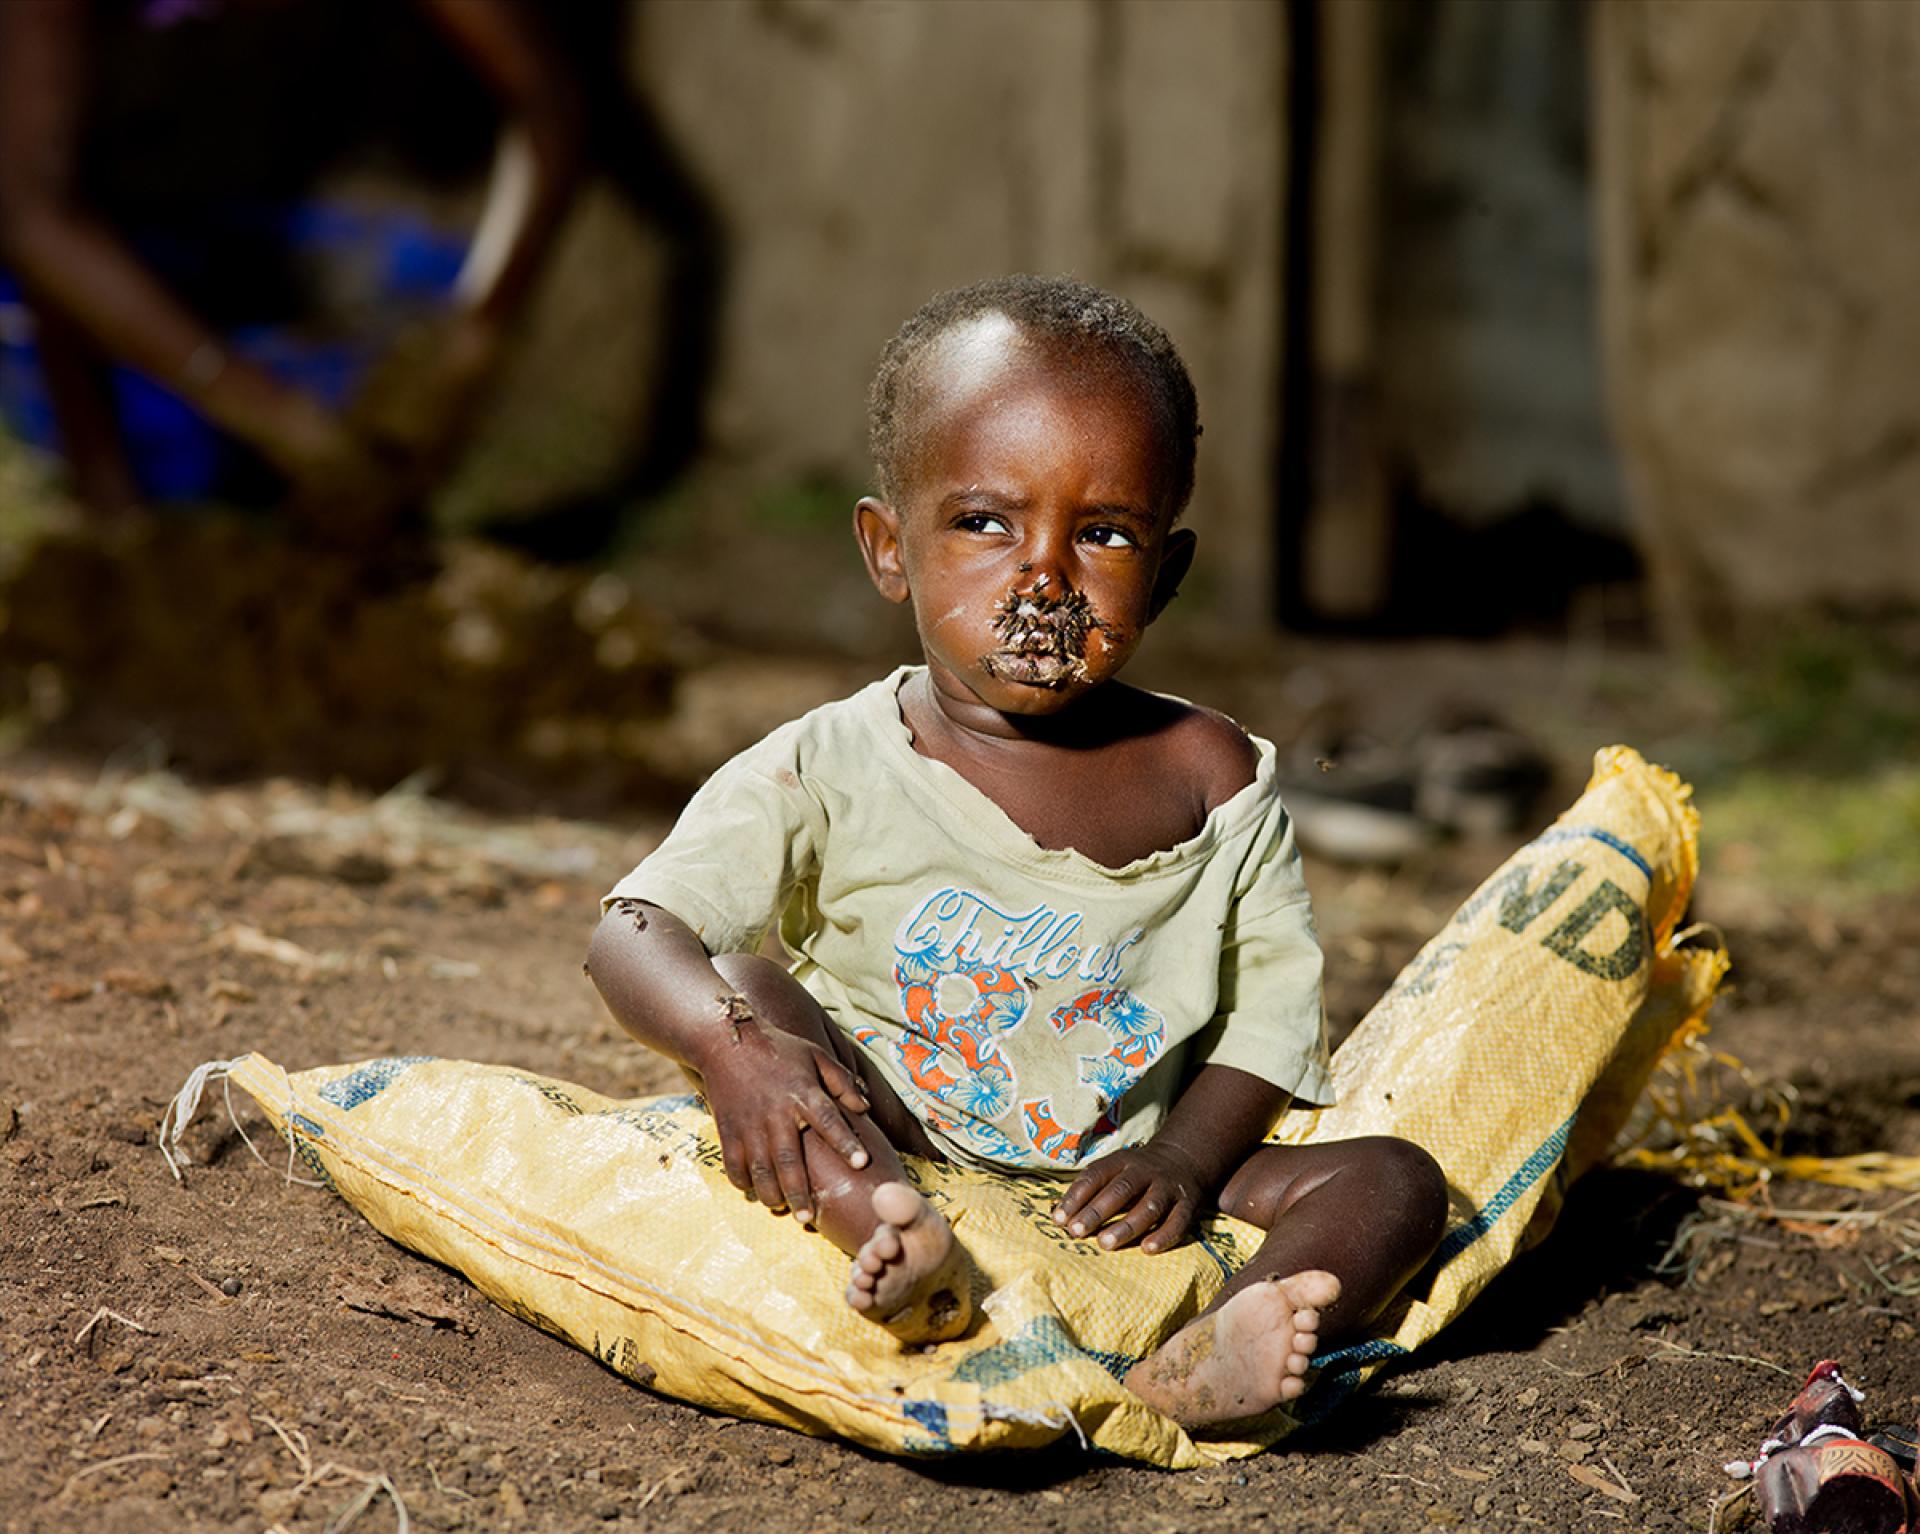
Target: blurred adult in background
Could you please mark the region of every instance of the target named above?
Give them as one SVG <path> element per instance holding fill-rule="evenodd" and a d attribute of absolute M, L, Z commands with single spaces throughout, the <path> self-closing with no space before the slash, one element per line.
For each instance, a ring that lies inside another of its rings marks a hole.
<path fill-rule="evenodd" d="M 250 448 L 290 487 L 293 505 L 322 536 L 374 538 L 418 506 L 454 450 L 591 159 L 598 162 L 642 215 L 663 228 L 669 249 L 662 371 L 672 370 L 637 455 L 635 477 L 657 484 L 692 452 L 718 278 L 714 222 L 620 74 L 627 7 L 609 0 L 541 13 L 513 0 L 413 0 L 444 58 L 404 54 L 383 80 L 365 61 L 390 43 L 393 11 L 292 0 L 40 0 L 0 4 L 0 263 L 11 269 L 31 310 L 45 384 L 80 500 L 101 517 L 125 517 L 142 503 L 107 383 L 107 363 L 118 360 L 161 384 Z M 285 252 L 221 225 L 220 210 L 296 194 L 362 139 L 367 121 L 408 117 L 427 140 L 488 143 L 488 115 L 498 124 L 487 202 L 442 315 L 407 330 L 337 409 L 236 352 L 222 337 L 254 307 L 287 307 Z M 193 249 L 173 267 L 132 231 L 158 227 Z M 457 60 L 464 79 L 446 80 L 445 59 Z M 471 100 L 476 80 L 494 109 Z"/>

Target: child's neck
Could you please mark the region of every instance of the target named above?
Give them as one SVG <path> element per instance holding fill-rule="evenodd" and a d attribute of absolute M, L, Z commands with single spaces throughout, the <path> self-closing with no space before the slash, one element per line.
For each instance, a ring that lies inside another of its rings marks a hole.
<path fill-rule="evenodd" d="M 1111 681 L 1075 700 L 1070 708 L 1043 718 L 1005 715 L 970 697 L 953 698 L 930 673 L 915 677 L 901 690 L 898 702 L 917 753 L 951 767 L 1043 848 L 1070 848 L 1111 869 L 1186 841 L 1198 831 L 1209 813 L 1208 774 L 1197 770 L 1190 739 L 1196 711 L 1176 701 Z"/>
<path fill-rule="evenodd" d="M 993 708 L 930 668 L 901 691 L 901 706 L 923 755 L 978 754 L 994 759 L 1029 748 L 1091 752 L 1160 727 L 1164 722 L 1148 704 L 1153 696 L 1111 679 L 1075 699 L 1059 711 L 1031 715 L 1011 714 Z"/>

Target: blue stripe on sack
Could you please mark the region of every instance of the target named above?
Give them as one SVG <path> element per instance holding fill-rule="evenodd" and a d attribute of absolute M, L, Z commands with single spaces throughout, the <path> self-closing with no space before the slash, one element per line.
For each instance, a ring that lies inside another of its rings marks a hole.
<path fill-rule="evenodd" d="M 1220 1269 L 1224 1278 L 1231 1279 L 1236 1271 L 1205 1235 L 1195 1231 L 1195 1240 Z"/>
<path fill-rule="evenodd" d="M 1317 1425 L 1333 1415 L 1357 1390 L 1363 1382 L 1366 1366 L 1360 1365 L 1333 1375 L 1322 1375 L 1290 1413 L 1301 1428 Z"/>
<path fill-rule="evenodd" d="M 1309 1391 L 1291 1412 L 1301 1426 L 1316 1424 L 1329 1416 L 1352 1395 L 1361 1383 L 1370 1364 L 1396 1362 L 1409 1357 L 1409 1350 L 1397 1343 L 1383 1339 L 1374 1339 L 1334 1351 L 1319 1361 L 1320 1373 Z M 1337 1363 L 1346 1366 L 1328 1373 L 1328 1366 Z"/>
<path fill-rule="evenodd" d="M 930 1437 L 929 1441 L 909 1440 L 908 1447 L 917 1452 L 951 1452 L 952 1448 L 946 1407 L 937 1401 L 923 1400 L 910 1400 L 902 1403 L 902 1413 L 926 1430 Z"/>
<path fill-rule="evenodd" d="M 1409 1349 L 1388 1339 L 1371 1339 L 1335 1350 L 1315 1360 L 1317 1366 L 1323 1371 L 1334 1365 L 1348 1365 L 1357 1368 L 1373 1362 L 1407 1356 Z"/>
<path fill-rule="evenodd" d="M 316 1149 L 313 1142 L 305 1138 L 296 1138 L 293 1143 L 299 1160 L 311 1172 L 318 1183 L 331 1191 L 338 1192 L 336 1181 Z"/>
<path fill-rule="evenodd" d="M 1140 1359 L 1124 1353 L 1081 1347 L 1081 1354 L 1105 1370 L 1117 1380 L 1124 1382 L 1125 1377 Z"/>
<path fill-rule="evenodd" d="M 403 1071 L 416 1064 L 429 1062 L 433 1057 L 423 1056 L 386 1057 L 367 1062 L 345 1075 L 320 1087 L 317 1094 L 322 1100 L 342 1109 L 352 1109 L 378 1095 Z"/>
<path fill-rule="evenodd" d="M 1583 839 L 1596 840 L 1618 852 L 1629 860 L 1650 880 L 1654 877 L 1650 864 L 1632 845 L 1616 835 L 1600 827 L 1564 827 L 1549 830 L 1537 838 L 1533 845 L 1543 846 Z"/>
<path fill-rule="evenodd" d="M 1006 1383 L 1031 1371 L 1077 1358 L 1089 1359 L 1117 1379 L 1122 1379 L 1138 1360 L 1121 1353 L 1088 1349 L 1075 1342 L 1055 1316 L 1040 1316 L 1033 1319 L 1014 1336 L 968 1357 L 954 1368 L 950 1377 L 956 1382 L 988 1387 Z"/>
<path fill-rule="evenodd" d="M 1443 1265 L 1451 1261 L 1488 1232 L 1525 1192 L 1556 1165 L 1565 1151 L 1574 1118 L 1571 1114 L 1526 1160 L 1507 1181 L 1477 1213 L 1446 1236 L 1438 1249 L 1438 1260 Z"/>

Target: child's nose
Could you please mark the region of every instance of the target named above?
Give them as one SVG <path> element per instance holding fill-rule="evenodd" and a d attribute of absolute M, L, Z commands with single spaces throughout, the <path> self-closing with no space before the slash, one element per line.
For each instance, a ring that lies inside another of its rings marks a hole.
<path fill-rule="evenodd" d="M 1058 594 L 1069 588 L 1070 583 L 1065 549 L 1051 540 L 1036 540 L 1022 550 L 1021 558 L 1016 568 L 1021 589 Z"/>

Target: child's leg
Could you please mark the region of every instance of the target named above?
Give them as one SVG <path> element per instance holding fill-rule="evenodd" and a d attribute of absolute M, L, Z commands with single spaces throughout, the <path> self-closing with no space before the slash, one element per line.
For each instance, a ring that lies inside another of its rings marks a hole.
<path fill-rule="evenodd" d="M 782 967 L 758 956 L 738 953 L 715 956 L 713 966 L 767 1024 L 796 1033 L 830 1052 L 859 1076 L 870 1107 L 868 1113 L 846 1115 L 868 1154 L 867 1166 L 856 1168 L 811 1132 L 800 1137 L 818 1230 L 853 1260 L 847 1291 L 848 1303 L 911 1342 L 955 1336 L 964 1329 L 970 1317 L 969 1262 L 947 1222 L 908 1182 L 899 1149 L 926 1156 L 938 1155 L 924 1131 L 885 1080 L 869 1067 L 855 1047 L 812 1010 L 783 1005 L 783 991 L 795 984 Z M 756 1187 L 779 1187 L 775 1168 L 750 1168 Z"/>
<path fill-rule="evenodd" d="M 1258 1253 L 1225 1287 L 1209 1309 L 1129 1373 L 1128 1388 L 1188 1427 L 1213 1425 L 1259 1414 L 1302 1393 L 1311 1356 L 1321 1340 L 1343 1340 L 1366 1326 L 1431 1256 L 1444 1230 L 1447 1205 L 1445 1178 L 1429 1154 L 1408 1142 L 1383 1136 L 1304 1147 L 1264 1146 L 1248 1158 L 1220 1195 L 1221 1211 L 1269 1231 Z"/>
<path fill-rule="evenodd" d="M 1369 1137 L 1299 1147 L 1262 1146 L 1232 1176 L 1218 1199 L 1222 1212 L 1269 1231 L 1258 1253 L 1221 1291 L 1216 1308 L 1257 1283 L 1313 1270 L 1329 1271 L 1340 1281 L 1341 1295 L 1322 1308 L 1320 1335 L 1326 1341 L 1344 1341 L 1372 1320 L 1432 1255 L 1444 1231 L 1448 1205 L 1445 1176 L 1429 1153 L 1408 1141 L 1387 1137 Z"/>

